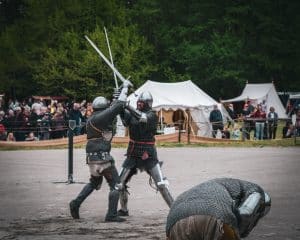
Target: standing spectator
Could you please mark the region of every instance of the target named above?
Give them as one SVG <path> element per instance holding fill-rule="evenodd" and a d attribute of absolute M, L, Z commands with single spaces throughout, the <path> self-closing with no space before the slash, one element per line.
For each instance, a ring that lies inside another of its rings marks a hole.
<path fill-rule="evenodd" d="M 32 111 L 33 111 L 38 115 L 40 115 L 41 109 L 41 108 L 43 105 L 41 100 L 39 100 L 35 99 L 33 104 L 32 105 Z"/>
<path fill-rule="evenodd" d="M 52 138 L 57 139 L 57 138 L 61 138 L 65 136 L 66 129 L 65 122 L 64 118 L 61 112 L 59 111 L 55 113 L 52 120 L 52 128 L 51 126 L 52 132 Z"/>
<path fill-rule="evenodd" d="M 233 104 L 229 103 L 231 104 L 227 104 L 226 103 L 225 108 L 229 115 L 231 119 L 231 120 L 229 119 L 227 127 L 229 128 L 232 125 L 234 125 L 234 122 L 236 118 L 236 114 L 234 110 Z"/>
<path fill-rule="evenodd" d="M 0 113 L 0 123 L 2 123 L 2 125 L 5 120 L 5 112 L 1 110 Z"/>
<path fill-rule="evenodd" d="M 12 132 L 15 131 L 15 114 L 13 110 L 11 109 L 9 109 L 8 112 L 8 114 L 4 116 L 4 118 L 3 123 L 5 127 L 8 132 Z"/>
<path fill-rule="evenodd" d="M 38 108 L 32 108 L 32 109 L 29 119 L 30 131 L 34 131 L 36 135 L 38 131 L 38 124 L 40 119 L 40 115 L 39 115 L 41 112 L 39 108 L 39 110 L 36 109 Z M 38 111 L 39 111 L 39 114 L 37 112 Z"/>
<path fill-rule="evenodd" d="M 25 132 L 27 128 L 27 123 L 22 110 L 21 107 L 16 107 L 15 110 L 15 125 L 14 123 L 15 129 L 15 135 L 16 141 L 24 141 L 25 139 Z"/>
<path fill-rule="evenodd" d="M 267 111 L 267 107 L 266 100 L 263 100 L 260 105 L 261 105 L 262 111 L 266 113 Z"/>
<path fill-rule="evenodd" d="M 296 136 L 300 136 L 300 109 L 298 109 L 296 115 L 295 129 L 297 131 L 295 132 Z"/>
<path fill-rule="evenodd" d="M 51 124 L 51 120 L 50 113 L 46 112 L 42 117 L 42 118 L 40 122 L 40 140 L 46 140 L 50 139 Z"/>
<path fill-rule="evenodd" d="M 266 120 L 266 113 L 262 111 L 261 105 L 259 103 L 256 108 L 252 114 L 251 113 L 251 117 L 255 119 L 255 127 L 256 129 L 255 134 L 256 140 L 263 140 L 264 134 L 264 127 Z"/>
<path fill-rule="evenodd" d="M 0 123 L 0 141 L 6 141 L 7 135 L 7 133 L 4 125 Z"/>
<path fill-rule="evenodd" d="M 217 105 L 215 105 L 214 104 L 213 109 L 210 113 L 209 118 L 210 123 L 211 121 L 213 131 L 212 134 L 214 138 L 216 138 L 217 132 L 218 130 L 222 131 L 224 126 L 223 123 L 223 118 L 220 110 L 219 110 Z"/>
<path fill-rule="evenodd" d="M 278 120 L 278 115 L 275 111 L 275 108 L 274 107 L 270 107 L 270 110 L 267 116 L 268 125 L 269 139 L 275 139 L 276 137 L 277 124 Z"/>

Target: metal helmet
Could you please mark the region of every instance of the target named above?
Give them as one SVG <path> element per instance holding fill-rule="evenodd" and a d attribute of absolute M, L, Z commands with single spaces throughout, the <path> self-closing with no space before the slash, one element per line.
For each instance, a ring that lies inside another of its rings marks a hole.
<path fill-rule="evenodd" d="M 93 100 L 92 107 L 94 110 L 98 110 L 107 108 L 109 105 L 109 101 L 104 97 L 101 96 L 97 97 Z"/>
<path fill-rule="evenodd" d="M 148 91 L 144 91 L 146 92 L 143 92 L 140 94 L 138 99 L 137 102 L 142 102 L 147 106 L 145 107 L 152 108 L 153 100 L 153 98 L 150 92 Z"/>

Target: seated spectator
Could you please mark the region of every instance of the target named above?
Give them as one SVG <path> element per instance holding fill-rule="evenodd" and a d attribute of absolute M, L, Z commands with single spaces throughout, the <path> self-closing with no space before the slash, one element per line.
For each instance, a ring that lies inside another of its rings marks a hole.
<path fill-rule="evenodd" d="M 222 138 L 225 139 L 230 139 L 230 131 L 229 131 L 227 126 L 224 126 L 223 130 L 222 131 Z"/>
<path fill-rule="evenodd" d="M 235 140 L 240 140 L 241 133 L 240 128 L 238 124 L 235 124 L 233 130 L 231 134 L 232 139 Z"/>
<path fill-rule="evenodd" d="M 293 122 L 287 121 L 285 127 L 284 126 L 282 131 L 283 133 L 283 138 L 290 138 L 294 136 L 295 129 L 292 123 Z"/>
<path fill-rule="evenodd" d="M 25 137 L 25 141 L 37 141 L 38 139 L 34 134 L 34 132 L 30 132 L 26 138 Z"/>
<path fill-rule="evenodd" d="M 14 136 L 13 132 L 9 132 L 7 136 L 7 139 L 5 139 L 9 142 L 15 142 L 16 140 Z"/>

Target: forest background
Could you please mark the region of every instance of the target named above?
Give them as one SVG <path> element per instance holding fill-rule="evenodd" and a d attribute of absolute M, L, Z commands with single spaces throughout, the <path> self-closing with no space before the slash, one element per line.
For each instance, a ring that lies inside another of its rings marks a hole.
<path fill-rule="evenodd" d="M 234 97 L 240 94 L 246 82 L 253 83 L 268 83 L 273 81 L 278 91 L 300 91 L 300 0 L 186 0 L 84 0 L 0 0 L 0 93 L 4 93 L 6 97 L 21 99 L 33 95 L 63 95 L 75 100 L 85 99 L 90 100 L 99 95 L 110 96 L 115 86 L 112 72 L 86 40 L 83 35 L 89 36 L 108 58 L 109 54 L 103 28 L 107 28 L 115 66 L 126 77 L 131 76 L 131 80 L 136 88 L 148 80 L 163 82 L 172 82 L 191 80 L 216 100 Z"/>

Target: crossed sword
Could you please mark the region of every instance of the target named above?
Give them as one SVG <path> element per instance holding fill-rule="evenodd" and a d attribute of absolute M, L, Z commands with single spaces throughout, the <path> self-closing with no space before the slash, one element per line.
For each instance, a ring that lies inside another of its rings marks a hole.
<path fill-rule="evenodd" d="M 89 37 L 85 35 L 85 37 L 87 40 L 96 51 L 101 57 L 105 62 L 112 70 L 114 74 L 114 75 L 118 76 L 119 79 L 124 83 L 125 81 L 129 81 L 130 75 L 126 80 L 122 75 L 115 67 L 105 56 L 98 48 L 93 42 L 93 41 L 88 38 Z M 117 90 L 119 88 L 118 85 L 116 78 L 115 77 L 115 82 Z M 105 32 L 107 40 L 108 41 L 107 35 L 105 29 Z M 131 87 L 133 87 L 132 83 L 130 83 L 131 85 Z M 110 47 L 109 50 L 110 52 Z M 111 58 L 112 60 L 112 55 Z M 110 54 L 111 56 L 111 53 Z"/>

